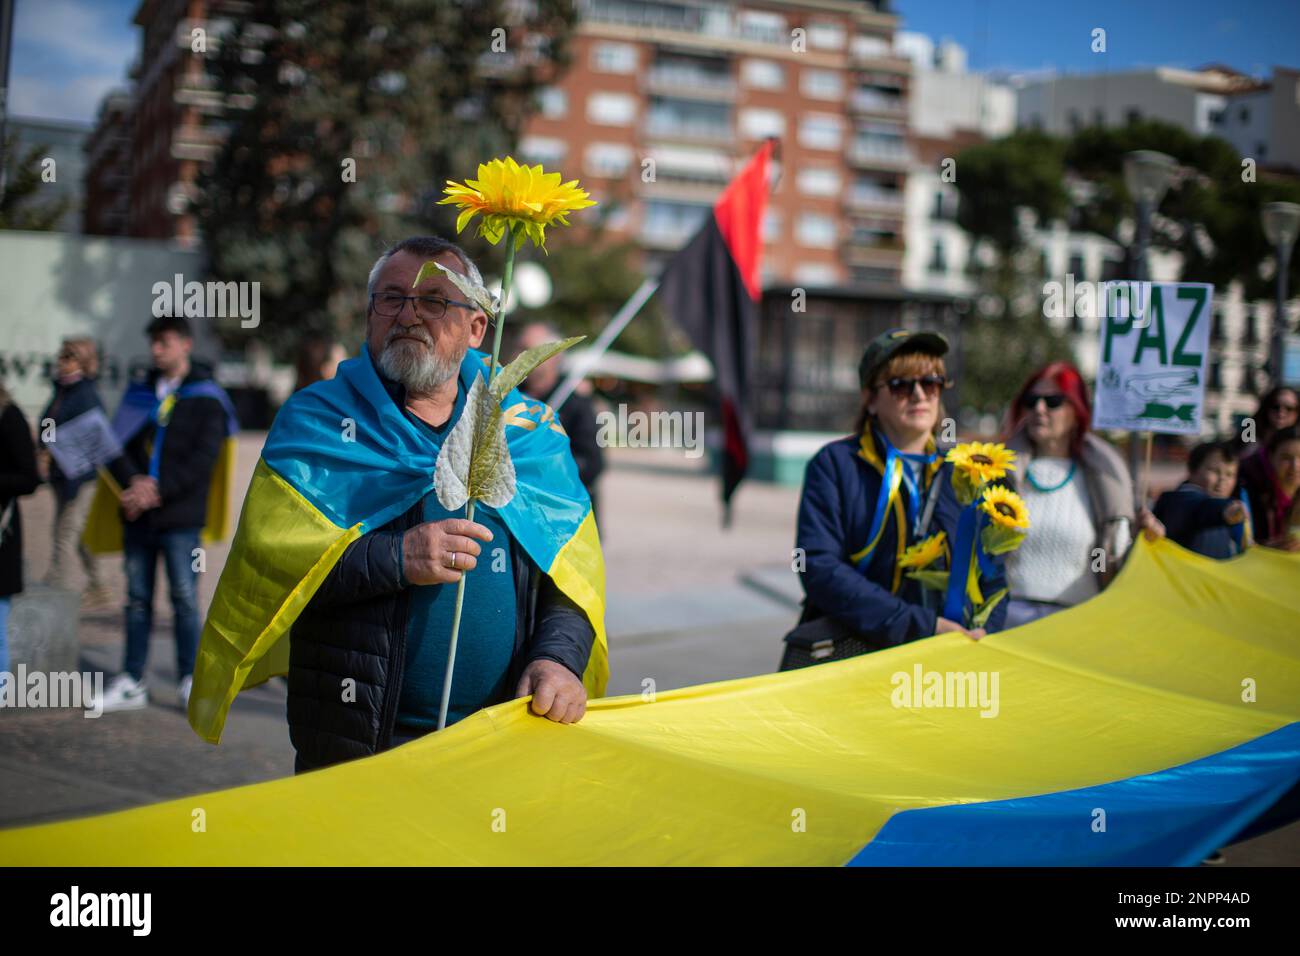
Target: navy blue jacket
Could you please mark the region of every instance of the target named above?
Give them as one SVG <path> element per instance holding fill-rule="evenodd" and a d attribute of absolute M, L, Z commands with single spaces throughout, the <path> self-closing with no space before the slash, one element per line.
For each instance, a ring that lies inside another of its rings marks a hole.
<path fill-rule="evenodd" d="M 1186 548 L 1211 558 L 1222 559 L 1231 557 L 1239 552 L 1230 526 L 1225 522 L 1223 512 L 1231 500 L 1211 496 L 1206 490 L 1187 481 L 1177 489 L 1163 493 L 1154 506 L 1153 513 L 1164 525 L 1169 538 Z"/>
<path fill-rule="evenodd" d="M 849 559 L 866 545 L 876 501 L 882 482 L 881 469 L 859 455 L 859 439 L 852 436 L 832 442 L 820 449 L 807 466 L 798 518 L 796 546 L 803 549 L 806 566 L 800 577 L 806 596 L 803 622 L 828 615 L 885 647 L 934 635 L 943 595 L 930 591 L 928 607 L 922 605 L 922 585 L 906 576 L 899 576 L 895 592 L 898 533 L 897 518 L 892 512 L 864 573 Z M 944 463 L 931 479 L 942 482 L 928 532 L 945 531 L 950 546 L 955 540 L 960 509 L 951 485 L 952 465 Z M 986 628 L 990 632 L 1002 629 L 1008 601 L 1004 598 L 992 612 Z M 998 559 L 999 576 L 983 586 L 987 596 L 1006 586 Z M 910 528 L 904 528 L 905 547 L 916 542 Z"/>

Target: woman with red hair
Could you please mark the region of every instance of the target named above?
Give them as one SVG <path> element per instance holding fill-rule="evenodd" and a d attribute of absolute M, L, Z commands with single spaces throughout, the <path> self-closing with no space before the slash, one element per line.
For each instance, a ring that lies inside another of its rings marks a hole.
<path fill-rule="evenodd" d="M 1034 373 L 1018 393 L 1007 415 L 1005 441 L 1017 454 L 1017 470 L 1008 475 L 1009 483 L 1025 500 L 1033 524 L 1021 547 L 1006 557 L 1010 599 L 1006 627 L 1014 627 L 1079 603 L 1096 594 L 1113 576 L 1132 540 L 1133 496 L 1131 477 L 1121 457 L 1110 445 L 1090 431 L 1091 413 L 1087 388 L 1078 370 L 1067 362 L 1054 362 Z"/>

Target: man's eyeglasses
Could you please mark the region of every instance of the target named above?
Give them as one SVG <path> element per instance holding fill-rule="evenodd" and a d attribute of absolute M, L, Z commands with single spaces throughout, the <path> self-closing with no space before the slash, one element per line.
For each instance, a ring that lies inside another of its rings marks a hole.
<path fill-rule="evenodd" d="M 1030 410 L 1034 409 L 1041 400 L 1048 409 L 1054 410 L 1062 406 L 1066 399 L 1064 395 L 1058 393 L 1056 394 L 1026 394 L 1022 399 L 1022 404 L 1025 409 Z"/>
<path fill-rule="evenodd" d="M 411 302 L 416 317 L 422 320 L 440 320 L 446 313 L 448 306 L 456 306 L 472 310 L 477 309 L 475 305 L 465 302 L 437 296 L 406 296 L 395 293 L 371 293 L 370 298 L 371 309 L 380 316 L 392 318 L 399 316 L 406 302 Z"/>
<path fill-rule="evenodd" d="M 927 375 L 927 376 L 907 378 L 898 377 L 889 379 L 877 387 L 887 387 L 894 398 L 901 400 L 910 397 L 918 383 L 921 387 L 925 396 L 932 399 L 938 396 L 939 392 L 947 385 L 947 381 L 942 375 Z"/>

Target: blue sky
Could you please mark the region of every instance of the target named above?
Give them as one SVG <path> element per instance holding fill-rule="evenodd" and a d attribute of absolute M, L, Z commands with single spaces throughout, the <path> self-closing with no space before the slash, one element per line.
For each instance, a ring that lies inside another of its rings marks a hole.
<path fill-rule="evenodd" d="M 1238 0 L 1234 3 L 1209 0 L 893 0 L 905 29 L 953 39 L 967 48 L 971 68 L 1024 72 L 1048 69 L 1073 72 L 1109 71 L 1157 65 L 1195 67 L 1218 61 L 1248 73 L 1267 74 L 1274 65 L 1300 66 L 1300 0 Z M 10 108 L 13 114 L 91 122 L 103 93 L 125 81 L 126 69 L 136 53 L 139 32 L 129 22 L 140 0 L 17 0 Z M 1107 53 L 1091 53 L 1091 32 L 1096 26 L 1107 30 Z"/>
<path fill-rule="evenodd" d="M 967 48 L 969 68 L 1029 72 L 1051 69 L 1062 72 L 1098 72 L 1157 66 L 1193 68 L 1220 62 L 1246 73 L 1266 75 L 1277 65 L 1300 67 L 1300 0 L 1029 0 L 893 0 L 893 9 L 901 16 L 902 29 L 928 34 L 937 40 L 947 36 Z M 1099 27 L 1106 31 L 1106 54 L 1091 52 L 1092 30 Z"/>
<path fill-rule="evenodd" d="M 140 0 L 18 0 L 15 12 L 13 59 L 11 67 L 10 113 L 17 116 L 92 121 L 101 97 L 111 88 L 125 83 L 127 68 L 136 54 L 139 31 L 130 22 Z"/>

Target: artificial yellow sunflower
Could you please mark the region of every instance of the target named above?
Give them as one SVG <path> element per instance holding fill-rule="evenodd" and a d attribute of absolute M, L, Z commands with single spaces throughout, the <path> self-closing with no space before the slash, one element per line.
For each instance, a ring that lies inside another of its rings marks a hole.
<path fill-rule="evenodd" d="M 944 550 L 946 539 L 946 533 L 941 531 L 906 549 L 899 561 L 900 568 L 909 568 L 922 569 L 928 567 L 944 554 Z"/>
<path fill-rule="evenodd" d="M 527 238 L 545 250 L 545 227 L 556 224 L 568 225 L 567 214 L 597 204 L 579 187 L 577 179 L 561 184 L 560 173 L 546 173 L 541 165 L 532 166 L 520 165 L 511 156 L 478 165 L 478 179 L 467 179 L 463 185 L 449 180 L 444 192 L 448 195 L 438 204 L 452 204 L 462 207 L 455 226 L 458 234 L 480 212 L 483 216 L 477 233 L 494 245 L 509 231 L 514 232 L 516 249 Z"/>
<path fill-rule="evenodd" d="M 1028 509 L 1019 495 L 1002 486 L 993 486 L 985 490 L 982 495 L 981 508 L 990 517 L 992 525 L 1004 529 L 1020 531 L 1028 529 L 1030 525 Z"/>

